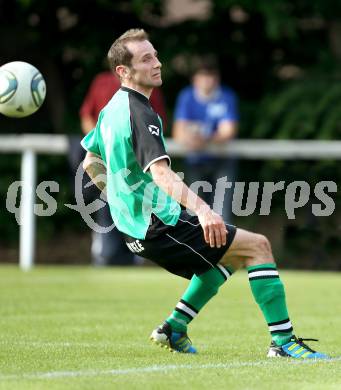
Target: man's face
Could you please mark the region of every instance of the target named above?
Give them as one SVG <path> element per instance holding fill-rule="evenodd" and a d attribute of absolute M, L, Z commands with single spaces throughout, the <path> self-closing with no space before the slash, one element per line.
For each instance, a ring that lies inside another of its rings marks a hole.
<path fill-rule="evenodd" d="M 193 77 L 193 86 L 201 92 L 206 95 L 211 93 L 212 92 L 218 87 L 219 83 L 219 77 L 217 73 L 204 71 L 198 71 Z"/>
<path fill-rule="evenodd" d="M 152 88 L 160 86 L 162 84 L 161 73 L 161 64 L 157 57 L 157 53 L 152 44 L 147 40 L 143 41 L 139 41 L 129 42 L 126 44 L 128 49 L 133 55 L 131 62 L 131 66 L 128 70 L 129 81 L 135 84 L 144 88 Z"/>

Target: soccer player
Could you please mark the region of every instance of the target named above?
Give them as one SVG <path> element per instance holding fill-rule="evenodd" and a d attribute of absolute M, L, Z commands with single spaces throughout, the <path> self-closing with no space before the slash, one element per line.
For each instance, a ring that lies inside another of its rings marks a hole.
<path fill-rule="evenodd" d="M 83 139 L 82 144 L 87 151 L 83 165 L 90 177 L 101 190 L 106 192 L 113 220 L 118 229 L 124 234 L 127 245 L 131 251 L 153 261 L 172 273 L 190 280 L 188 287 L 164 323 L 152 332 L 151 338 L 155 343 L 179 352 L 192 353 L 197 352 L 187 334 L 187 327 L 200 311 L 217 293 L 220 287 L 228 280 L 239 267 L 246 266 L 252 293 L 264 316 L 272 339 L 268 357 L 280 356 L 298 358 L 328 358 L 325 354 L 314 351 L 294 335 L 286 304 L 284 288 L 278 273 L 269 242 L 265 236 L 247 231 L 224 223 L 223 219 L 208 206 L 203 200 L 190 190 L 170 166 L 170 159 L 164 145 L 161 120 L 150 106 L 149 99 L 153 88 L 162 85 L 161 66 L 157 53 L 144 30 L 132 29 L 120 36 L 111 46 L 108 56 L 112 69 L 118 75 L 122 86 L 100 113 L 96 127 Z M 180 205 L 184 206 L 189 211 L 182 210 Z"/>

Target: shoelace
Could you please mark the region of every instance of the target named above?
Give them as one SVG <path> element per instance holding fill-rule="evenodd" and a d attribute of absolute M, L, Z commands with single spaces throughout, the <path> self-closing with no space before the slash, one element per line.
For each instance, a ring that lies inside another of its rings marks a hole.
<path fill-rule="evenodd" d="M 192 345 L 192 341 L 191 340 L 186 333 L 186 336 L 188 340 L 190 345 Z"/>
<path fill-rule="evenodd" d="M 184 333 L 175 343 L 178 343 L 178 341 L 182 340 L 181 342 L 182 344 L 185 340 L 189 343 L 192 344 L 192 343 L 190 339 L 187 334 Z"/>
<path fill-rule="evenodd" d="M 296 343 L 305 348 L 309 351 L 313 353 L 317 352 L 316 351 L 312 349 L 303 342 L 306 341 L 314 341 L 318 342 L 319 341 L 318 339 L 310 338 L 304 338 L 296 337 L 294 338 Z"/>
<path fill-rule="evenodd" d="M 185 350 L 186 347 L 191 347 L 192 343 L 190 339 L 186 333 L 184 333 L 178 340 L 173 343 L 173 347 L 181 348 L 181 350 Z"/>

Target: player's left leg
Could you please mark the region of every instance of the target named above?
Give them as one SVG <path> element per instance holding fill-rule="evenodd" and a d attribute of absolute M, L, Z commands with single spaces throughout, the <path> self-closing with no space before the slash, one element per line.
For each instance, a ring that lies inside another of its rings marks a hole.
<path fill-rule="evenodd" d="M 268 356 L 284 356 L 298 358 L 325 358 L 328 356 L 316 352 L 303 343 L 303 339 L 298 339 L 292 334 L 293 329 L 289 317 L 286 302 L 284 287 L 275 264 L 270 244 L 266 237 L 262 235 L 249 232 L 241 229 L 237 229 L 236 235 L 229 249 L 226 253 L 220 263 L 226 266 L 232 262 L 238 262 L 245 265 L 247 270 L 251 289 L 254 297 L 262 312 L 267 323 L 272 340 Z"/>

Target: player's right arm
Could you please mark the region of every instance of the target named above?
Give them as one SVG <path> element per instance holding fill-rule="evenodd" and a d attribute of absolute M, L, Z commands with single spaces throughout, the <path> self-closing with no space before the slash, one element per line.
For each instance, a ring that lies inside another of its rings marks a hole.
<path fill-rule="evenodd" d="M 104 161 L 97 155 L 93 153 L 88 151 L 83 162 L 83 168 L 87 173 L 94 184 L 98 187 L 100 191 L 106 193 L 107 173 L 106 167 Z"/>
<path fill-rule="evenodd" d="M 153 178 L 153 181 L 163 190 L 175 200 L 196 214 L 203 229 L 205 241 L 212 247 L 221 247 L 222 245 L 226 245 L 226 236 L 227 232 L 225 224 L 222 218 L 216 213 L 198 196 L 194 193 L 168 165 L 166 159 L 162 159 L 153 163 L 149 168 Z"/>
<path fill-rule="evenodd" d="M 86 135 L 81 142 L 82 147 L 87 151 L 85 158 L 83 162 L 83 168 L 87 173 L 92 181 L 102 192 L 106 193 L 107 173 L 106 167 L 105 163 L 101 157 L 98 140 L 98 133 L 95 128 Z"/>

